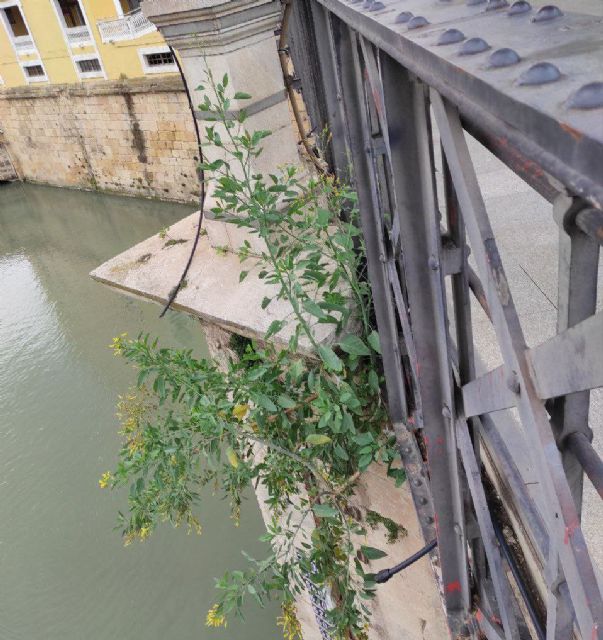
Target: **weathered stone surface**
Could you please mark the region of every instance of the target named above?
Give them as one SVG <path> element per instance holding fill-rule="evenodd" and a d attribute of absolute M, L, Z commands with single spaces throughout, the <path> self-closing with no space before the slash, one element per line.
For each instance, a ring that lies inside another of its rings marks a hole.
<path fill-rule="evenodd" d="M 0 91 L 0 125 L 4 131 L 8 148 L 20 176 L 27 180 L 61 186 L 112 191 L 123 194 L 151 197 L 184 202 L 196 201 L 199 188 L 196 173 L 196 157 L 198 153 L 192 117 L 180 78 L 114 82 L 90 82 L 80 85 L 62 85 L 23 87 Z"/>
<path fill-rule="evenodd" d="M 12 181 L 17 179 L 18 177 L 13 166 L 11 159 L 4 143 L 0 142 L 0 181 Z"/>
<path fill-rule="evenodd" d="M 242 264 L 238 256 L 228 251 L 215 250 L 205 235 L 200 240 L 183 288 L 179 292 L 173 304 L 174 309 L 186 312 L 243 336 L 261 340 L 272 321 L 287 318 L 292 312 L 291 306 L 285 300 L 275 300 L 264 310 L 260 309 L 264 296 L 273 297 L 279 289 L 275 286 L 268 285 L 257 277 L 261 269 L 256 260 L 249 259 Z M 171 226 L 163 238 L 156 235 L 131 248 L 100 266 L 91 273 L 92 278 L 117 289 L 161 303 L 166 302 L 172 289 L 178 281 L 188 258 L 196 231 L 198 216 L 193 214 Z M 328 344 L 334 340 L 333 324 L 314 324 L 314 335 L 317 342 Z M 284 328 L 274 339 L 285 343 L 292 334 L 293 324 Z M 300 349 L 310 355 L 310 346 L 307 340 L 300 339 Z M 239 275 L 242 270 L 250 271 L 244 282 L 239 282 Z"/>

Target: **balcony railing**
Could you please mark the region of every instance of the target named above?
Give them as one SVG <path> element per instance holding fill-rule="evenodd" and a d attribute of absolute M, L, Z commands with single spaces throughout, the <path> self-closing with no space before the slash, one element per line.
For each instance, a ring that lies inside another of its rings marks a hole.
<path fill-rule="evenodd" d="M 32 37 L 28 35 L 23 36 L 16 36 L 13 40 L 16 51 L 20 54 L 26 54 L 35 51 L 35 48 Z"/>
<path fill-rule="evenodd" d="M 103 43 L 134 39 L 156 30 L 155 25 L 148 20 L 142 13 L 142 9 L 137 9 L 121 17 L 109 20 L 99 21 L 97 24 L 101 38 Z"/>
<path fill-rule="evenodd" d="M 79 26 L 66 28 L 66 33 L 68 42 L 70 46 L 79 46 L 84 45 L 92 41 L 92 37 L 89 29 L 86 25 Z"/>

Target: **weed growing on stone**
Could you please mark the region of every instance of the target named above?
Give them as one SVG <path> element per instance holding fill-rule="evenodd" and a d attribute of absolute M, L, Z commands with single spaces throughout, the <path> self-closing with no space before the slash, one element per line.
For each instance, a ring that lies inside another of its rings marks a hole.
<path fill-rule="evenodd" d="M 229 115 L 231 99 L 244 100 L 250 96 L 238 92 L 229 98 L 227 76 L 217 83 L 209 73 L 200 109 L 212 120 L 205 130 L 208 147 L 222 156 L 202 166 L 214 186 L 214 217 L 224 216 L 250 234 L 239 251 L 243 267 L 239 279 L 256 278 L 267 286 L 261 309 L 285 300 L 290 313 L 271 322 L 261 342 L 239 341 L 236 360 L 223 367 L 212 361 L 195 359 L 190 351 L 161 348 L 146 335 L 130 341 L 125 335 L 115 339 L 113 350 L 138 368 L 142 401 L 132 395 L 133 409 L 121 408 L 128 421 L 117 470 L 101 479 L 103 486 L 130 485 L 128 513 L 120 517 L 124 540 L 145 539 L 162 520 L 200 530 L 198 515 L 201 488 L 209 484 L 227 496 L 236 524 L 245 494 L 258 485 L 266 496 L 272 519 L 263 538 L 271 546 L 269 557 L 257 559 L 245 554 L 246 567 L 229 571 L 217 582 L 218 598 L 208 613 L 207 624 L 221 626 L 251 598 L 261 604 L 276 596 L 283 604 L 282 628 L 289 640 L 301 634 L 294 615 L 294 600 L 309 582 L 327 593 L 332 606 L 327 615 L 334 639 L 366 639 L 375 584 L 366 562 L 387 555 L 383 550 L 361 545 L 368 527 L 382 526 L 391 541 L 404 532 L 402 527 L 373 511 L 363 512 L 351 503 L 360 476 L 373 462 L 384 464 L 395 483 L 404 481 L 381 393 L 379 337 L 373 326 L 370 289 L 364 275 L 364 253 L 355 193 L 346 185 L 329 176 L 301 180 L 294 166 L 266 175 L 254 173 L 251 168 L 269 131 L 247 131 L 244 109 L 234 121 Z M 323 339 L 325 327 L 332 329 L 330 343 Z"/>

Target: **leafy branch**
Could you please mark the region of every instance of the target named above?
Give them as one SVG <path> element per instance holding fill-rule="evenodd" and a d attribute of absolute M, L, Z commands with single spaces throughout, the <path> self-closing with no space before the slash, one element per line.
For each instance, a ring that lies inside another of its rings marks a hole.
<path fill-rule="evenodd" d="M 262 604 L 276 595 L 283 603 L 282 627 L 290 640 L 300 633 L 294 618 L 294 600 L 308 581 L 331 592 L 335 607 L 327 614 L 335 639 L 365 639 L 375 582 L 364 564 L 386 552 L 358 544 L 370 527 L 383 526 L 391 543 L 404 528 L 370 510 L 363 514 L 351 501 L 360 475 L 372 462 L 382 462 L 396 483 L 403 481 L 381 391 L 379 336 L 373 328 L 370 289 L 364 278 L 364 250 L 358 219 L 356 194 L 346 185 L 329 176 L 302 179 L 294 166 L 267 175 L 256 173 L 253 165 L 262 152 L 261 143 L 271 132 L 246 130 L 244 109 L 234 121 L 229 114 L 231 99 L 248 100 L 248 94 L 228 95 L 228 76 L 217 82 L 209 72 L 200 108 L 212 122 L 205 128 L 206 146 L 202 171 L 212 179 L 215 217 L 225 217 L 261 242 L 244 241 L 237 251 L 246 268 L 240 272 L 241 283 L 252 274 L 267 285 L 262 310 L 276 300 L 286 300 L 292 312 L 272 322 L 262 340 L 242 348 L 239 359 L 224 366 L 212 361 L 195 359 L 190 351 L 161 348 L 146 335 L 130 341 L 124 334 L 114 340 L 113 350 L 139 369 L 137 390 L 120 401 L 124 441 L 117 469 L 102 476 L 100 486 L 130 484 L 128 515 L 119 515 L 125 542 L 146 538 L 162 520 L 201 531 L 197 513 L 203 487 L 209 484 L 229 498 L 233 518 L 237 523 L 244 493 L 262 484 L 273 517 L 264 538 L 273 551 L 262 561 L 247 556 L 247 569 L 228 572 L 217 583 L 219 600 L 208 612 L 207 623 L 212 626 L 225 625 L 228 615 L 241 612 L 247 598 Z M 322 325 L 328 325 L 334 338 L 329 344 L 320 337 Z"/>

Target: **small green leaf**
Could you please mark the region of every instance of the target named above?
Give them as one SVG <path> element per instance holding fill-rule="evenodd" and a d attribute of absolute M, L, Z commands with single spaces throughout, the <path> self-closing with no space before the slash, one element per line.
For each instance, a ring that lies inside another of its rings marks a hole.
<path fill-rule="evenodd" d="M 376 331 L 373 331 L 368 335 L 367 340 L 372 349 L 381 355 L 381 349 L 379 335 Z"/>
<path fill-rule="evenodd" d="M 319 227 L 325 227 L 327 226 L 331 216 L 331 212 L 326 209 L 320 208 L 317 212 L 316 222 Z"/>
<path fill-rule="evenodd" d="M 278 410 L 277 406 L 275 404 L 267 395 L 263 394 L 258 394 L 255 398 L 256 403 L 263 408 L 269 411 L 274 412 Z"/>
<path fill-rule="evenodd" d="M 278 396 L 277 401 L 278 405 L 286 409 L 291 409 L 297 406 L 296 402 L 287 395 L 282 394 Z"/>
<path fill-rule="evenodd" d="M 264 297 L 261 304 L 261 308 L 264 309 L 271 303 L 272 299 L 268 297 Z"/>
<path fill-rule="evenodd" d="M 358 463 L 359 470 L 362 471 L 366 470 L 373 460 L 373 456 L 372 453 L 368 453 L 360 456 Z"/>
<path fill-rule="evenodd" d="M 317 504 L 313 506 L 313 511 L 318 517 L 325 518 L 335 518 L 339 516 L 339 512 L 334 508 L 329 505 L 323 504 Z"/>
<path fill-rule="evenodd" d="M 283 321 L 278 320 L 274 320 L 270 325 L 264 337 L 267 340 L 272 336 L 279 332 L 285 324 Z"/>
<path fill-rule="evenodd" d="M 361 551 L 368 560 L 374 560 L 382 558 L 387 556 L 388 554 L 383 551 L 373 547 L 362 545 L 361 547 Z"/>
<path fill-rule="evenodd" d="M 349 456 L 345 449 L 338 444 L 334 444 L 334 452 L 336 456 L 340 459 L 344 461 L 348 461 L 349 460 Z"/>
<path fill-rule="evenodd" d="M 247 277 L 249 272 L 247 271 L 241 271 L 239 277 L 239 282 L 242 282 Z"/>
<path fill-rule="evenodd" d="M 252 97 L 250 94 L 243 92 L 239 91 L 234 94 L 234 99 L 239 100 L 246 100 L 251 98 Z"/>
<path fill-rule="evenodd" d="M 343 365 L 341 360 L 330 347 L 321 345 L 318 347 L 318 351 L 321 358 L 326 366 L 336 372 L 342 371 Z"/>
<path fill-rule="evenodd" d="M 379 386 L 379 379 L 377 374 L 372 368 L 369 372 L 368 376 L 368 380 L 370 388 L 376 393 L 379 392 L 380 387 Z"/>
<path fill-rule="evenodd" d="M 317 304 L 311 300 L 308 299 L 303 302 L 303 307 L 305 311 L 318 318 L 325 318 L 326 315 L 323 309 Z"/>
<path fill-rule="evenodd" d="M 328 444 L 332 441 L 330 437 L 326 435 L 320 434 L 311 434 L 306 437 L 306 443 L 312 446 L 316 446 Z"/>
<path fill-rule="evenodd" d="M 340 348 L 345 352 L 351 355 L 358 356 L 367 356 L 371 353 L 367 345 L 357 336 L 351 334 L 342 339 L 339 344 Z"/>

